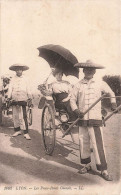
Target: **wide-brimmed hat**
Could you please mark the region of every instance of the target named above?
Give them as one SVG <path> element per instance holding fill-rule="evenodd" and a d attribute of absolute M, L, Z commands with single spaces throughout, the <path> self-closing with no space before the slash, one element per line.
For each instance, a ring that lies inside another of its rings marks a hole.
<path fill-rule="evenodd" d="M 28 70 L 30 68 L 28 66 L 20 64 L 14 64 L 8 68 L 13 71 L 17 71 L 18 69 L 22 69 L 24 71 Z"/>
<path fill-rule="evenodd" d="M 90 60 L 85 61 L 87 62 L 79 63 L 75 64 L 74 67 L 83 68 L 90 68 L 101 69 L 106 68 L 104 66 L 97 64 Z"/>

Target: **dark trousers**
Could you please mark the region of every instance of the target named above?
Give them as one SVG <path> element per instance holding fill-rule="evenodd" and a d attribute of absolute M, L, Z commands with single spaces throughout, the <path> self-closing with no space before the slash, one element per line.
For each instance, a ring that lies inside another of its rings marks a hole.
<path fill-rule="evenodd" d="M 55 101 L 55 108 L 59 109 L 59 110 L 63 109 L 68 113 L 70 121 L 72 121 L 76 120 L 77 117 L 75 115 L 71 108 L 70 104 L 70 100 L 66 101 L 67 102 L 62 102 L 63 99 L 67 98 L 68 94 L 66 93 L 58 93 L 60 94 L 56 94 L 54 95 Z"/>
<path fill-rule="evenodd" d="M 24 105 L 19 104 L 21 105 L 13 105 L 12 107 L 13 113 L 13 117 L 14 129 L 15 131 L 19 131 L 20 129 L 24 131 L 24 134 L 28 133 L 28 127 L 27 112 L 25 103 Z"/>
<path fill-rule="evenodd" d="M 104 146 L 103 140 L 103 136 L 102 127 L 96 126 L 89 126 L 85 127 L 83 126 L 79 126 L 79 138 L 80 156 L 81 164 L 87 164 L 91 162 L 91 157 L 90 144 L 92 145 L 95 159 L 96 166 L 99 171 L 107 170 L 107 165 Z"/>

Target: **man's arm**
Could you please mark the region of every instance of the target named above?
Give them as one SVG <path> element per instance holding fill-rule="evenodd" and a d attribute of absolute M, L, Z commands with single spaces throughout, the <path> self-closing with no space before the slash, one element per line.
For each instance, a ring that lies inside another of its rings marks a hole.
<path fill-rule="evenodd" d="M 106 82 L 103 81 L 102 84 L 102 91 L 105 93 L 109 93 L 110 94 L 111 108 L 113 112 L 116 108 L 117 107 L 115 95 L 114 93 Z"/>
<path fill-rule="evenodd" d="M 70 103 L 71 107 L 73 111 L 77 109 L 78 109 L 77 103 L 78 95 L 78 90 L 79 92 L 78 86 L 75 86 L 71 92 Z"/>
<path fill-rule="evenodd" d="M 102 91 L 105 93 L 109 93 L 111 98 L 111 103 L 116 103 L 115 93 L 113 92 L 107 83 L 103 81 L 102 84 Z"/>

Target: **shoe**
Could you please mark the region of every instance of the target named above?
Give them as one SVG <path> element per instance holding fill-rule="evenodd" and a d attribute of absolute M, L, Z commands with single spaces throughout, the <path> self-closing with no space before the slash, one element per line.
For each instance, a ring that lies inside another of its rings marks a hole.
<path fill-rule="evenodd" d="M 107 181 L 113 181 L 113 180 L 112 176 L 107 173 L 103 172 L 101 172 L 101 174 L 102 178 L 103 178 Z"/>
<path fill-rule="evenodd" d="M 15 132 L 12 136 L 13 137 L 17 137 L 15 136 L 21 135 L 21 131 L 19 131 Z"/>
<path fill-rule="evenodd" d="M 78 173 L 83 174 L 87 173 L 92 170 L 91 167 L 92 166 L 84 166 L 81 170 L 80 169 Z"/>
<path fill-rule="evenodd" d="M 31 139 L 28 133 L 26 134 L 24 134 L 24 138 L 28 139 L 26 140 L 31 140 Z"/>

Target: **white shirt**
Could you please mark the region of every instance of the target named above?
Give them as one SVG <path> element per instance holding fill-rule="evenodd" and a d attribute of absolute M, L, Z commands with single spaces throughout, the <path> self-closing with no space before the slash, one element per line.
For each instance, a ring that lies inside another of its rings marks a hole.
<path fill-rule="evenodd" d="M 30 91 L 28 82 L 26 78 L 22 75 L 23 76 L 17 77 L 19 76 L 15 76 L 11 81 L 9 87 L 8 94 L 8 98 L 11 98 L 16 101 L 25 101 L 29 98 L 31 98 L 31 93 Z"/>
<path fill-rule="evenodd" d="M 113 97 L 115 96 L 113 92 L 110 88 L 106 83 L 107 82 L 102 81 L 97 83 L 94 79 L 86 80 L 87 79 L 83 79 L 78 83 L 77 83 L 73 89 L 72 93 L 71 94 L 70 102 L 72 109 L 72 110 L 79 109 L 83 112 L 87 110 L 97 99 L 101 97 L 102 93 L 102 92 L 107 93 L 109 93 L 111 97 Z M 100 120 L 102 119 L 101 110 L 101 101 L 95 105 L 86 115 L 85 113 L 84 119 L 87 120 L 91 119 Z M 115 99 L 112 98 L 111 101 L 112 102 L 116 102 Z"/>
<path fill-rule="evenodd" d="M 49 91 L 56 94 L 64 92 L 67 93 L 71 93 L 69 92 L 73 89 L 72 88 L 69 82 L 67 81 L 57 81 L 53 82 L 53 83 L 49 85 Z"/>

